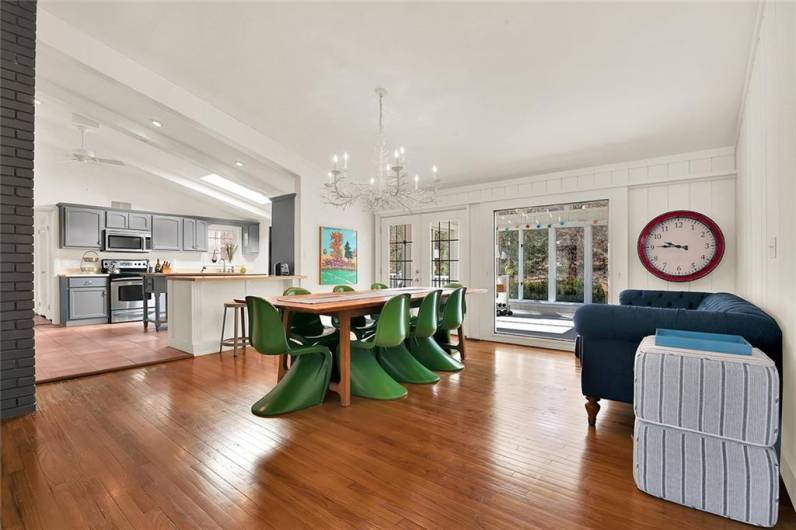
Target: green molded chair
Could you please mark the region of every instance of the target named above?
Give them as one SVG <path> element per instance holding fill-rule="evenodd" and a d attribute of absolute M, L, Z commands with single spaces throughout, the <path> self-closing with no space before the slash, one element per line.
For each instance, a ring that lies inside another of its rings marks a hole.
<path fill-rule="evenodd" d="M 358 339 L 361 339 L 368 335 L 372 334 L 376 328 L 376 324 L 375 320 L 369 319 L 364 316 L 359 316 L 351 318 L 351 330 L 354 332 Z M 334 287 L 332 292 L 338 293 L 347 292 L 353 292 L 356 290 L 349 285 L 338 285 Z M 335 328 L 339 329 L 339 322 L 337 318 L 333 316 L 332 323 Z"/>
<path fill-rule="evenodd" d="M 412 355 L 427 369 L 439 371 L 459 371 L 464 368 L 464 364 L 446 352 L 434 338 L 435 334 L 438 330 L 448 331 L 448 325 L 442 325 L 446 318 L 455 318 L 453 309 L 458 305 L 456 291 L 450 295 L 442 322 L 438 321 L 438 314 L 439 300 L 441 291 L 437 290 L 430 293 L 424 298 L 414 326 L 410 333 L 409 341 L 409 348 Z M 451 316 L 448 315 L 447 307 L 451 307 Z M 458 299 L 461 300 L 462 296 L 458 294 Z"/>
<path fill-rule="evenodd" d="M 287 354 L 293 356 L 293 361 L 288 371 L 272 390 L 251 407 L 252 414 L 265 417 L 278 415 L 320 404 L 324 399 L 330 381 L 333 359 L 332 354 L 328 347 L 319 345 L 296 346 L 288 341 L 285 335 L 279 311 L 267 301 L 259 297 L 247 296 L 246 300 L 252 332 L 250 336 L 251 343 L 258 352 L 265 355 L 280 355 Z"/>
<path fill-rule="evenodd" d="M 435 333 L 435 338 L 437 342 L 444 345 L 451 343 L 451 336 L 449 330 L 440 329 Z M 456 282 L 445 284 L 444 288 L 449 289 L 463 288 L 465 286 L 463 284 Z M 464 298 L 462 304 L 463 310 L 463 314 L 466 315 L 467 311 L 466 298 Z M 440 314 L 444 314 L 444 304 L 441 304 L 440 309 Z"/>
<path fill-rule="evenodd" d="M 304 345 L 310 345 L 321 344 L 333 348 L 339 340 L 339 332 L 333 327 L 325 326 L 322 322 L 319 315 L 297 312 L 292 314 L 290 325 L 290 338 Z M 283 296 L 312 294 L 309 290 L 299 287 L 289 287 L 283 292 Z"/>
<path fill-rule="evenodd" d="M 457 330 L 462 326 L 465 314 L 465 305 L 466 287 L 455 288 L 449 296 L 446 302 L 442 317 L 438 326 L 438 333 L 441 331 L 447 333 L 449 338 L 452 332 Z M 454 350 L 459 351 L 464 361 L 464 353 L 460 346 L 452 344 L 448 338 L 448 342 L 439 343 L 441 347 L 450 353 Z"/>
<path fill-rule="evenodd" d="M 399 399 L 407 395 L 407 390 L 397 382 L 382 368 L 377 359 L 377 350 L 394 348 L 402 344 L 407 335 L 408 319 L 407 315 L 410 301 L 408 293 L 391 298 L 382 308 L 381 315 L 376 327 L 376 332 L 366 340 L 351 341 L 351 391 L 352 395 L 373 399 L 386 400 Z M 339 346 L 337 359 L 339 363 Z"/>
<path fill-rule="evenodd" d="M 389 287 L 385 284 L 377 282 L 371 284 L 370 288 L 371 290 L 375 290 L 388 289 Z"/>
<path fill-rule="evenodd" d="M 436 383 L 441 378 L 426 367 L 415 358 L 407 348 L 405 341 L 397 346 L 380 348 L 377 349 L 377 356 L 381 365 L 390 376 L 397 381 L 405 383 L 424 384 Z M 422 333 L 431 336 L 437 327 L 437 307 L 440 291 L 438 290 L 430 293 L 424 297 L 416 320 L 415 331 L 419 327 Z M 456 360 L 443 352 L 446 357 L 454 361 Z M 409 318 L 408 308 L 404 318 Z"/>

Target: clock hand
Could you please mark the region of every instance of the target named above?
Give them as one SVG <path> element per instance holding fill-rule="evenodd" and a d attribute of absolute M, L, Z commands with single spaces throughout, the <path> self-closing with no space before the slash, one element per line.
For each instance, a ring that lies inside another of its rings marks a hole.
<path fill-rule="evenodd" d="M 683 245 L 675 244 L 671 242 L 665 242 L 665 244 L 664 245 L 660 245 L 659 248 L 679 248 L 687 251 L 688 249 L 688 245 Z"/>

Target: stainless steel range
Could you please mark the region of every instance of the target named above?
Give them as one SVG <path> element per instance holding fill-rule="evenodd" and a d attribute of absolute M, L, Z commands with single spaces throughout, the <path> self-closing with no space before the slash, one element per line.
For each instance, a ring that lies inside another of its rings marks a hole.
<path fill-rule="evenodd" d="M 110 297 L 110 323 L 136 321 L 143 321 L 144 294 L 142 274 L 148 271 L 149 260 L 104 259 L 101 263 L 103 271 L 109 273 Z M 149 308 L 153 307 L 154 299 L 150 296 Z"/>

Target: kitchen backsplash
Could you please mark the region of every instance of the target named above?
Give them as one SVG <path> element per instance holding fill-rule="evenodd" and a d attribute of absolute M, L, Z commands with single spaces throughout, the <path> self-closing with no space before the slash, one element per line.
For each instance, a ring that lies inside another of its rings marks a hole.
<path fill-rule="evenodd" d="M 145 254 L 137 253 L 98 252 L 101 259 L 129 259 L 134 260 L 149 259 L 153 267 L 158 258 L 162 264 L 165 258 L 172 264 L 172 271 L 181 272 L 199 272 L 205 265 L 209 271 L 213 271 L 217 268 L 221 269 L 222 264 L 219 262 L 214 265 L 211 261 L 211 253 L 182 252 L 172 251 L 153 251 Z M 77 249 L 57 249 L 57 254 L 54 258 L 53 271 L 57 274 L 79 270 L 82 256 L 85 251 Z M 267 253 L 261 251 L 256 257 L 250 258 L 239 253 L 231 263 L 237 269 L 244 264 L 249 272 L 266 273 L 268 268 Z"/>

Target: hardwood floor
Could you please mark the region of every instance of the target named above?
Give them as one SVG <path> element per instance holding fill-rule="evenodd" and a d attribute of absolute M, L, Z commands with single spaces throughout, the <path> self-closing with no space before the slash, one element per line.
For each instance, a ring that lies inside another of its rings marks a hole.
<path fill-rule="evenodd" d="M 744 528 L 740 524 L 653 498 L 635 489 L 632 477 L 632 411 L 628 405 L 605 402 L 595 429 L 588 429 L 576 362 L 572 354 L 471 341 L 465 371 L 443 375 L 438 385 L 410 385 L 407 399 L 382 403 L 353 397 L 351 408 L 342 408 L 332 393 L 323 405 L 278 418 L 264 419 L 251 415 L 248 408 L 276 382 L 275 361 L 249 350 L 245 357 L 212 355 L 38 386 L 39 412 L 2 424 L 2 528 L 269 528 L 382 526 L 403 528 L 520 527 L 555 528 Z M 796 527 L 793 508 L 781 509 L 780 527 Z"/>
<path fill-rule="evenodd" d="M 36 383 L 65 379 L 179 359 L 190 358 L 191 356 L 167 346 L 168 338 L 166 331 L 156 332 L 152 328 L 146 333 L 141 322 L 133 322 L 73 327 L 54 326 L 49 324 L 34 325 L 36 344 Z"/>

